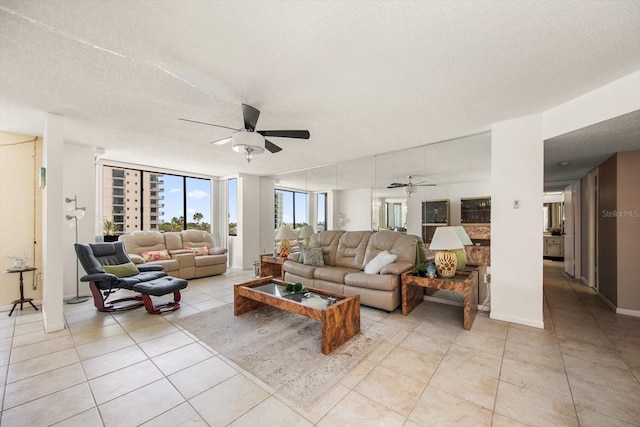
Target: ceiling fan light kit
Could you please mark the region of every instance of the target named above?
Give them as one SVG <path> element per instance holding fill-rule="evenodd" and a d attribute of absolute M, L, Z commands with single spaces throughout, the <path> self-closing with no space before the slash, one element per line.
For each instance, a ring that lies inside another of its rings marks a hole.
<path fill-rule="evenodd" d="M 260 114 L 260 111 L 250 105 L 242 104 L 243 117 L 244 121 L 244 129 L 237 129 L 225 126 L 187 119 L 181 118 L 179 120 L 216 127 L 234 130 L 235 132 L 232 136 L 219 140 L 211 142 L 211 144 L 222 145 L 232 141 L 232 147 L 236 152 L 243 153 L 248 163 L 253 159 L 253 154 L 261 154 L 266 150 L 272 153 L 276 153 L 282 150 L 280 147 L 270 141 L 265 139 L 265 137 L 277 137 L 303 139 L 310 139 L 310 132 L 306 130 L 255 130 L 256 124 Z"/>
<path fill-rule="evenodd" d="M 249 163 L 252 159 L 254 154 L 262 154 L 265 150 L 265 140 L 263 136 L 257 133 L 244 131 L 238 131 L 232 137 L 232 147 L 234 151 L 245 154 L 245 158 Z"/>

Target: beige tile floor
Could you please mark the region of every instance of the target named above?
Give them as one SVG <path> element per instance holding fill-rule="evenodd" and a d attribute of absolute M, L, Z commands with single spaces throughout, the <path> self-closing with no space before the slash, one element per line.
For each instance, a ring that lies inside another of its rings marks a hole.
<path fill-rule="evenodd" d="M 621 426 L 640 425 L 640 319 L 614 314 L 591 291 L 578 282 L 565 278 L 560 263 L 545 262 L 544 330 L 491 320 L 486 314 L 479 314 L 470 332 L 462 329 L 462 308 L 426 301 L 408 317 L 363 307 L 362 315 L 397 328 L 398 332 L 383 344 L 308 412 L 278 397 L 265 385 L 172 323 L 176 318 L 232 302 L 232 284 L 250 276 L 248 272 L 231 271 L 223 276 L 190 281 L 180 310 L 164 316 L 149 315 L 143 309 L 115 314 L 98 313 L 90 302 L 65 306 L 66 330 L 44 335 L 41 312 L 26 308 L 10 317 L 0 313 L 0 399 L 2 406 L 0 423 L 4 426 L 129 426 L 220 425 L 249 426 L 432 426 L 436 425 L 537 426 Z"/>

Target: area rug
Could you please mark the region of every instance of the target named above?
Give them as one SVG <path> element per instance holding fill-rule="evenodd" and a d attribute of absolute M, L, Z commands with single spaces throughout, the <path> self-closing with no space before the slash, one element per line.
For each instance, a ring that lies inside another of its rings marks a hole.
<path fill-rule="evenodd" d="M 232 303 L 180 319 L 176 322 L 192 334 L 250 373 L 266 383 L 284 397 L 301 407 L 308 410 L 346 376 L 380 344 L 396 332 L 394 328 L 361 318 L 361 332 L 327 356 L 321 353 L 321 326 L 319 322 L 275 308 L 266 306 L 239 316 L 234 316 Z"/>

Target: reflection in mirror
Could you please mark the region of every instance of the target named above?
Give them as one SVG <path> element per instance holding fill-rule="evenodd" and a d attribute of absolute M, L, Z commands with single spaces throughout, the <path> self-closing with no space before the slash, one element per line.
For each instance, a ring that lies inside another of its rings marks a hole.
<path fill-rule="evenodd" d="M 544 233 L 550 233 L 559 235 L 563 234 L 563 227 L 564 223 L 563 218 L 563 202 L 555 202 L 551 203 L 544 203 Z"/>

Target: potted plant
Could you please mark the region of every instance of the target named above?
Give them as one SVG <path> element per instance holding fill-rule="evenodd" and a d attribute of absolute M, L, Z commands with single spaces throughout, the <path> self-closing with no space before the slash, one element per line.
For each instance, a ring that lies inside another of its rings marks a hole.
<path fill-rule="evenodd" d="M 426 275 L 426 265 L 425 263 L 421 263 L 417 265 L 417 275 L 421 277 L 425 277 Z"/>

